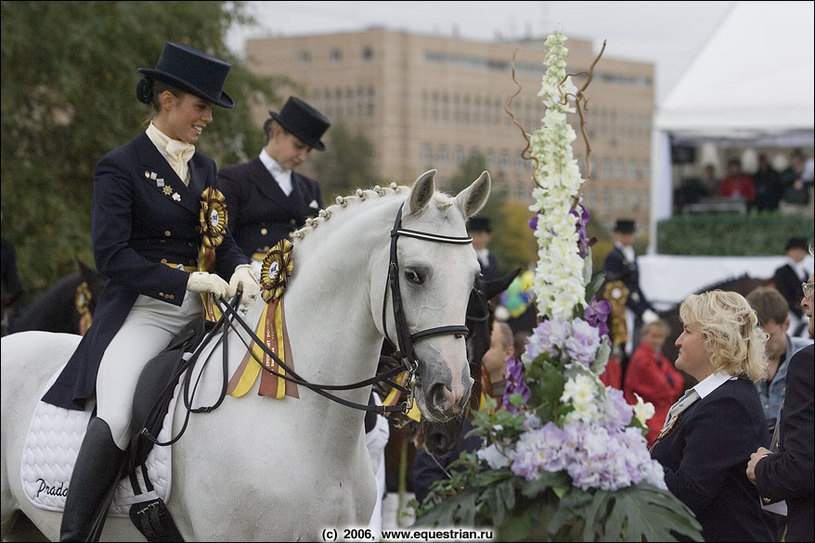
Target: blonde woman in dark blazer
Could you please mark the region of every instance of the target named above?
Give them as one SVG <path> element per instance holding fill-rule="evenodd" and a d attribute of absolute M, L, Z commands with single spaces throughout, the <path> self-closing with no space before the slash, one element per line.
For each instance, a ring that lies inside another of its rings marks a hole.
<path fill-rule="evenodd" d="M 765 416 L 754 384 L 766 374 L 767 362 L 764 351 L 767 336 L 758 325 L 756 314 L 744 297 L 736 293 L 716 290 L 687 297 L 679 308 L 684 330 L 676 342 L 679 349 L 676 367 L 694 377 L 699 382 L 671 408 L 663 428 L 651 449 L 652 457 L 662 464 L 668 489 L 688 506 L 699 519 L 705 541 L 773 541 L 777 537 L 773 519 L 761 507 L 758 492 L 744 472 L 752 451 L 769 442 Z"/>

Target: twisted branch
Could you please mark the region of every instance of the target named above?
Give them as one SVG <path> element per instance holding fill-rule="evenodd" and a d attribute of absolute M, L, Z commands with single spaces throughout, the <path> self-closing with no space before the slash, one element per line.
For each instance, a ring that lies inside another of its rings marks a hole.
<path fill-rule="evenodd" d="M 504 108 L 505 112 L 509 115 L 514 125 L 519 128 L 526 142 L 526 146 L 522 151 L 520 155 L 523 160 L 530 160 L 534 161 L 534 167 L 533 172 L 536 171 L 539 165 L 537 158 L 531 155 L 531 140 L 528 133 L 510 109 L 511 104 L 515 97 L 519 95 L 522 89 L 521 84 L 516 80 L 515 59 L 519 48 L 514 48 L 511 65 L 512 80 L 518 88 L 507 100 Z M 534 182 L 540 186 L 537 182 L 533 173 L 532 177 Z"/>
<path fill-rule="evenodd" d="M 591 164 L 590 160 L 591 148 L 585 127 L 584 109 L 588 109 L 588 99 L 584 94 L 593 79 L 593 74 L 595 66 L 602 56 L 606 46 L 606 40 L 604 40 L 601 50 L 598 55 L 592 63 L 588 71 L 573 73 L 568 73 L 560 83 L 561 86 L 570 76 L 587 75 L 586 81 L 576 94 L 566 93 L 563 94 L 563 104 L 566 104 L 567 100 L 570 96 L 574 99 L 576 108 L 580 122 L 580 131 L 585 143 L 586 149 L 586 178 L 584 183 L 580 187 L 572 202 L 571 210 L 575 209 L 581 198 L 585 187 L 591 178 Z"/>

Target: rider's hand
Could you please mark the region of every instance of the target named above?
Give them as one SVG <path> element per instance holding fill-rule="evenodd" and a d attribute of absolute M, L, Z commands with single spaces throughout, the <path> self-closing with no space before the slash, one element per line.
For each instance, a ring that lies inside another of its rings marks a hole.
<path fill-rule="evenodd" d="M 246 264 L 237 266 L 234 271 L 229 283 L 228 295 L 230 299 L 239 291 L 242 291 L 241 305 L 249 305 L 254 299 L 259 292 L 259 283 L 250 264 Z"/>
<path fill-rule="evenodd" d="M 191 272 L 187 284 L 187 290 L 192 292 L 201 293 L 210 293 L 214 295 L 215 299 L 222 298 L 226 299 L 229 291 L 229 285 L 220 277 L 214 273 L 202 272 Z"/>

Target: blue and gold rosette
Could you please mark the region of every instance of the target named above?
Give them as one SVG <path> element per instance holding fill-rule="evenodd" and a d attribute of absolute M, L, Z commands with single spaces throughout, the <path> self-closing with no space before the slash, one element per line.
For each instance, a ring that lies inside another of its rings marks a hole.
<path fill-rule="evenodd" d="M 285 290 L 288 278 L 292 275 L 293 269 L 293 261 L 292 256 L 293 244 L 287 239 L 282 239 L 273 247 L 268 251 L 262 263 L 259 283 L 261 295 L 267 303 L 275 301 L 281 298 Z"/>
<path fill-rule="evenodd" d="M 217 188 L 209 187 L 201 193 L 201 208 L 199 214 L 199 229 L 202 238 L 198 258 L 198 271 L 214 272 L 216 255 L 215 250 L 222 242 L 225 234 L 228 222 L 227 208 L 224 195 Z M 202 299 L 204 304 L 205 318 L 212 321 L 217 321 L 220 317 L 220 312 L 214 303 L 210 294 L 203 294 Z"/>
<path fill-rule="evenodd" d="M 256 336 L 262 340 L 266 347 L 288 366 L 293 369 L 294 363 L 291 355 L 286 326 L 283 298 L 288 279 L 293 274 L 293 244 L 287 239 L 282 239 L 273 247 L 267 251 L 262 263 L 259 282 L 261 295 L 266 304 L 255 331 Z M 282 367 L 257 344 L 253 344 L 248 351 L 227 385 L 227 393 L 238 398 L 245 394 L 252 388 L 260 373 L 259 395 L 281 399 L 285 396 L 299 397 L 296 384 L 287 381 L 282 377 L 266 371 L 261 373 L 261 364 L 269 370 L 283 376 L 287 371 Z"/>

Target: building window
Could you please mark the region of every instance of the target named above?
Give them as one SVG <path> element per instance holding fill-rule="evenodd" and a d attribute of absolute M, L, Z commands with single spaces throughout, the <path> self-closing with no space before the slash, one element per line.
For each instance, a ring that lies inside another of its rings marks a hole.
<path fill-rule="evenodd" d="M 363 48 L 362 54 L 362 58 L 365 60 L 372 60 L 374 55 L 372 47 L 368 46 L 367 46 Z"/>
<path fill-rule="evenodd" d="M 311 53 L 308 51 L 301 51 L 298 56 L 300 65 L 307 65 L 311 63 Z"/>
<path fill-rule="evenodd" d="M 464 148 L 462 147 L 456 147 L 455 150 L 455 162 L 457 166 L 461 166 L 464 164 L 465 160 L 465 155 Z"/>
<path fill-rule="evenodd" d="M 342 53 L 340 49 L 335 49 L 330 50 L 330 61 L 333 63 L 340 63 L 342 60 Z"/>
<path fill-rule="evenodd" d="M 439 164 L 444 165 L 448 163 L 448 149 L 445 145 L 438 148 L 437 156 L 437 160 Z"/>
<path fill-rule="evenodd" d="M 433 165 L 433 153 L 432 146 L 428 144 L 424 144 L 421 151 L 422 161 L 424 167 L 431 168 Z"/>

